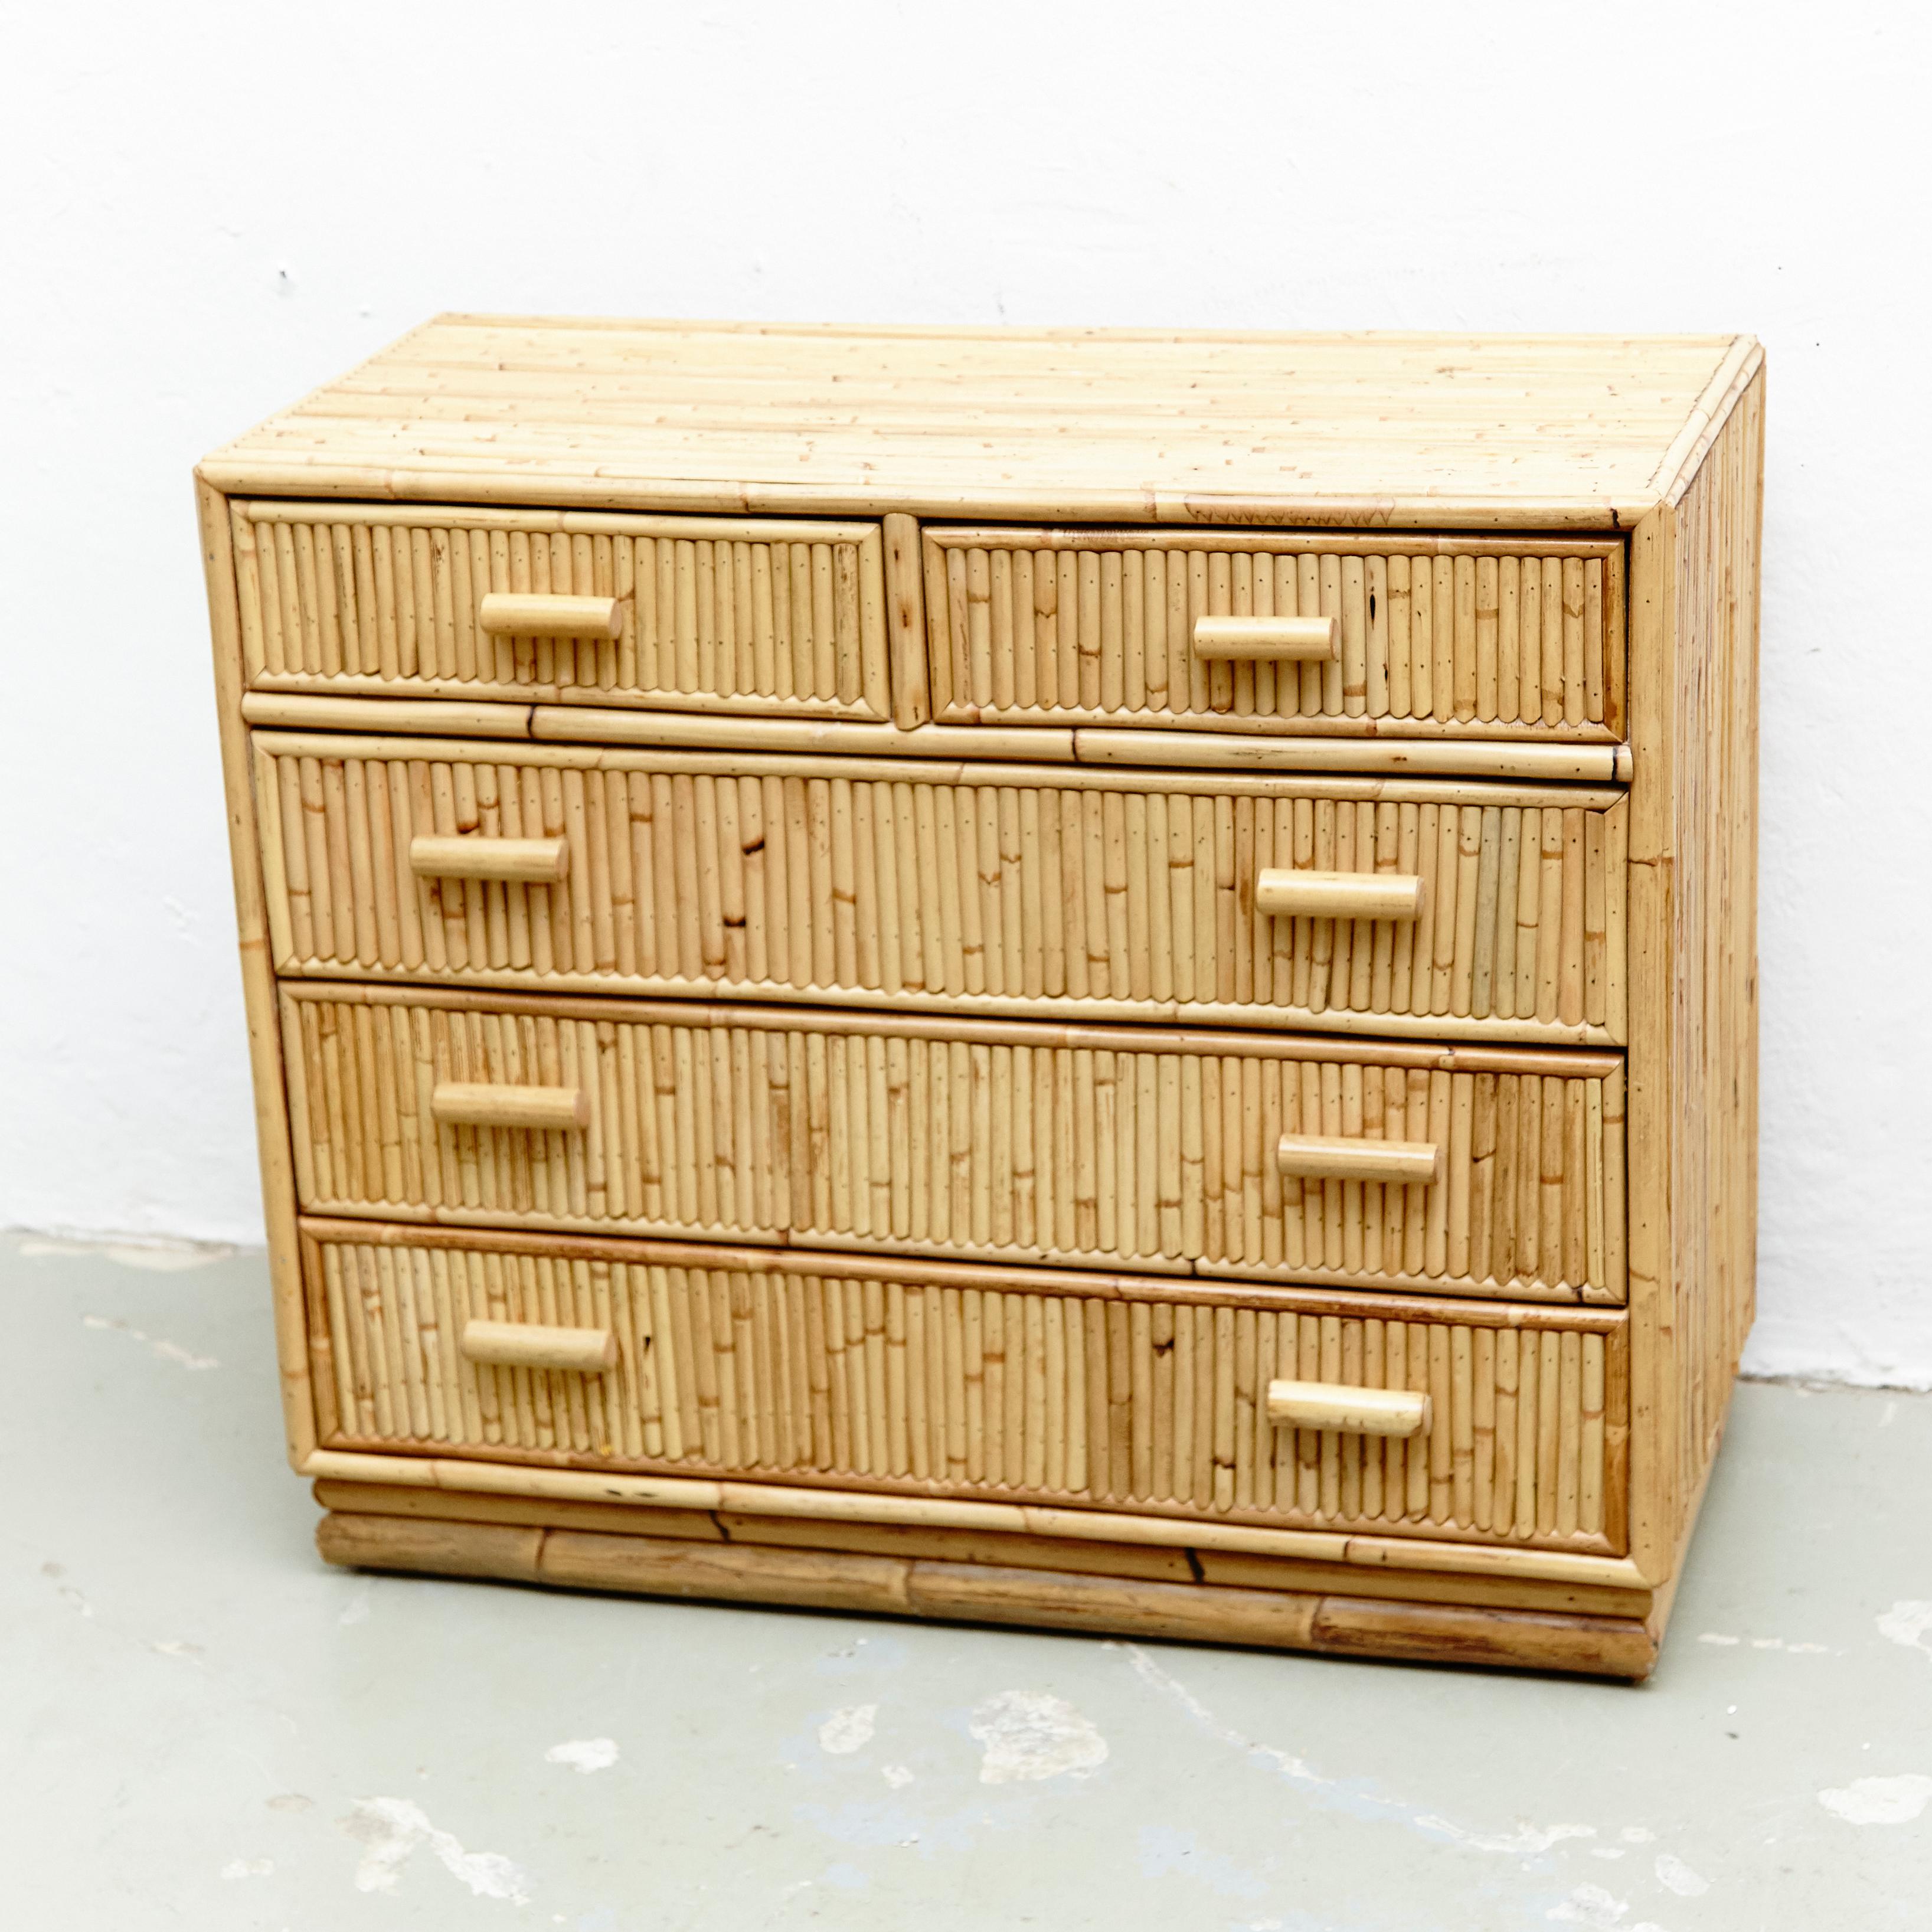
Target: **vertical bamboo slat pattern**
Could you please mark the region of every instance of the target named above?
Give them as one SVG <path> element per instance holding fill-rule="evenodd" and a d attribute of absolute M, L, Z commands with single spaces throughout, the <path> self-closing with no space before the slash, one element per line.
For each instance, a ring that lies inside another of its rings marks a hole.
<path fill-rule="evenodd" d="M 1761 375 L 1744 392 L 1677 507 L 1674 627 L 1685 662 L 1675 673 L 1672 863 L 1667 869 L 1669 1035 L 1649 1043 L 1654 1092 L 1668 1112 L 1670 1248 L 1658 1324 L 1668 1343 L 1665 1412 L 1674 1418 L 1679 1534 L 1715 1448 L 1755 1305 L 1757 1020 L 1756 941 L 1757 644 L 1764 389 Z"/>
<path fill-rule="evenodd" d="M 743 1009 L 444 1004 L 428 995 L 287 989 L 283 1004 L 302 1201 L 310 1210 L 661 1235 L 884 1247 L 986 1258 L 1185 1268 L 1533 1299 L 1615 1302 L 1622 1298 L 1622 1074 L 1610 1055 L 1558 1061 L 1549 1075 L 1484 1068 L 1480 1051 L 1432 1067 L 1426 1050 L 1330 1052 L 1246 1036 L 1177 1035 L 1164 1044 L 1132 1030 L 851 1022 Z M 1284 1178 L 1273 1156 L 1283 1132 L 1438 1142 L 1448 1157 L 1442 1184 L 1408 1185 Z M 585 1132 L 438 1124 L 430 1096 L 441 1082 L 581 1088 L 590 1100 Z"/>
<path fill-rule="evenodd" d="M 1505 1326 L 1328 1300 L 1214 1306 L 1105 1292 L 1028 1290 L 1024 1279 L 959 1270 L 926 1284 L 808 1261 L 736 1254 L 716 1264 L 572 1252 L 550 1254 L 332 1232 L 304 1242 L 324 1441 L 342 1447 L 457 1451 L 554 1464 L 620 1466 L 1124 1507 L 1198 1519 L 1345 1527 L 1612 1552 L 1621 1546 L 1627 1400 L 1621 1317 L 1568 1328 L 1520 1310 Z M 1266 1382 L 1277 1377 L 1429 1392 L 1436 1419 L 1428 1435 L 1404 1440 L 1274 1427 L 1265 1418 Z M 612 1329 L 620 1362 L 604 1376 L 505 1368 L 464 1360 L 457 1340 L 470 1318 Z"/>
<path fill-rule="evenodd" d="M 1307 537 L 1245 533 L 938 528 L 925 532 L 934 714 L 943 720 L 1191 726 L 1265 734 L 1268 730 L 1604 740 L 1623 735 L 1624 555 L 1620 542 L 1581 539 L 1539 548 L 1533 540 Z M 1192 652 L 1193 623 L 1202 616 L 1332 616 L 1341 620 L 1342 654 L 1332 662 L 1209 662 Z"/>
<path fill-rule="evenodd" d="M 274 690 L 554 701 L 884 720 L 890 717 L 881 541 L 877 525 L 752 522 L 603 515 L 236 502 L 231 508 L 244 649 L 253 685 Z M 623 628 L 616 640 L 488 634 L 478 623 L 478 606 L 490 592 L 603 596 L 618 600 Z"/>
<path fill-rule="evenodd" d="M 994 766 L 962 778 L 956 766 L 802 758 L 521 747 L 256 734 L 277 960 L 281 970 L 634 992 L 880 998 L 892 1004 L 1232 1023 L 1282 1019 L 1310 1029 L 1359 1030 L 1366 1016 L 1423 1035 L 1618 1043 L 1623 1037 L 1624 808 L 1619 793 L 1460 783 L 1084 772 Z M 1265 868 L 1417 874 L 1425 882 L 1423 916 L 1413 922 L 1270 916 L 1254 906 L 1254 880 Z M 566 838 L 568 876 L 556 886 L 417 877 L 407 856 L 415 836 Z"/>

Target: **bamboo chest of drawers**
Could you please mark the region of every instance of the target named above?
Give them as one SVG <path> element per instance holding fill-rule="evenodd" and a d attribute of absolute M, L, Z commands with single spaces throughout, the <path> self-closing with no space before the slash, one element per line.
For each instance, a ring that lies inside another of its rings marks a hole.
<path fill-rule="evenodd" d="M 1654 1661 L 1753 1308 L 1755 1178 L 1755 705 L 1763 376 L 1750 340 L 1195 335 L 586 322 L 446 316 L 206 460 L 198 474 L 287 1427 L 334 1562 L 562 1585 L 1642 1676 Z"/>

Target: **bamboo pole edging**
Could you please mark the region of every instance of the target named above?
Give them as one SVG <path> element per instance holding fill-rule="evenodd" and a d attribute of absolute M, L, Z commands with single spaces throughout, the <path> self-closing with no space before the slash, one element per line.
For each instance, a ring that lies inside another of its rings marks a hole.
<path fill-rule="evenodd" d="M 1100 1300 L 1276 1309 L 1495 1330 L 1623 1335 L 1628 1318 L 1622 1310 L 1558 1304 L 1474 1300 L 1439 1294 L 1286 1283 L 1264 1288 L 1220 1276 L 1198 1281 L 1188 1276 L 896 1256 L 796 1246 L 759 1246 L 581 1233 L 570 1237 L 570 1254 L 586 1259 L 758 1274 L 774 1268 L 841 1280 L 902 1282 L 910 1271 L 921 1283 Z M 304 1214 L 299 1220 L 303 1234 L 316 1241 L 554 1256 L 560 1244 L 555 1234 Z"/>
<path fill-rule="evenodd" d="M 1674 1558 L 1677 1514 L 1674 1327 L 1668 1305 L 1672 1255 L 1670 1186 L 1672 1144 L 1678 1132 L 1670 1086 L 1674 1018 L 1670 992 L 1673 886 L 1676 692 L 1672 656 L 1679 538 L 1676 511 L 1663 507 L 1632 534 L 1630 578 L 1630 734 L 1640 762 L 1628 806 L 1627 985 L 1630 1050 L 1626 1077 L 1627 1299 L 1630 1313 L 1630 1548 L 1634 1561 L 1660 1579 Z"/>
<path fill-rule="evenodd" d="M 1202 758 L 1197 770 L 1191 750 L 1175 746 L 1165 758 L 1145 760 L 1161 770 L 1089 770 L 1072 760 L 1036 764 L 841 754 L 836 748 L 762 752 L 749 729 L 732 729 L 729 749 L 544 742 L 538 717 L 538 742 L 506 744 L 504 762 L 557 770 L 685 772 L 734 776 L 750 770 L 774 776 L 851 779 L 880 778 L 910 782 L 1171 793 L 1232 796 L 1310 796 L 1382 802 L 1428 802 L 1607 810 L 1624 797 L 1621 788 L 1466 776 L 1459 772 L 1400 776 L 1229 768 L 1228 760 Z M 484 760 L 490 747 L 466 743 L 454 752 L 439 739 L 274 730 L 258 731 L 256 742 L 271 754 L 343 759 Z M 780 727 L 781 733 L 882 730 L 903 741 L 918 734 L 891 734 L 886 727 Z M 928 726 L 920 730 L 938 733 L 951 728 Z"/>
<path fill-rule="evenodd" d="M 1335 735 L 1300 738 L 1240 736 L 1197 729 L 1191 732 L 1160 728 L 1126 730 L 1079 724 L 1072 728 L 1074 759 L 1083 765 L 1119 766 L 1142 765 L 1294 776 L 1312 770 L 1368 770 L 1382 765 L 1396 776 L 1513 779 L 1531 784 L 1628 784 L 1634 769 L 1630 747 L 1624 744 L 1504 742 L 1467 738 L 1411 739 L 1392 734 L 1358 739 Z"/>
<path fill-rule="evenodd" d="M 1060 1492 L 1020 1492 L 992 1499 L 952 1496 L 942 1478 L 910 1481 L 788 1470 L 786 1482 L 773 1475 L 746 1476 L 715 1464 L 699 1474 L 667 1480 L 716 1482 L 742 1498 L 745 1491 L 778 1492 L 782 1507 L 748 1510 L 740 1499 L 730 1510 L 803 1520 L 890 1521 L 929 1526 L 974 1527 L 950 1513 L 970 1508 L 1084 1514 L 1099 1523 L 1130 1526 L 1127 1531 L 1096 1530 L 1095 1538 L 1200 1549 L 1222 1546 L 1216 1538 L 1274 1535 L 1366 1537 L 1380 1541 L 1419 1540 L 1435 1546 L 1480 1550 L 1502 1558 L 1518 1555 L 1617 1562 L 1624 1560 L 1616 1540 L 1603 1532 L 1532 1532 L 1531 1540 L 1516 1541 L 1479 1526 L 1438 1523 L 1379 1526 L 1373 1518 L 1336 1528 L 1297 1528 L 1266 1521 L 1216 1518 L 1197 1504 L 1075 1504 Z M 587 1475 L 599 1481 L 624 1476 L 651 1476 L 650 1470 L 584 1468 L 586 1460 L 533 1450 L 478 1447 L 472 1453 L 488 1467 L 544 1479 Z M 386 1457 L 404 1452 L 330 1433 L 323 1454 Z M 512 1487 L 505 1494 L 574 1496 L 577 1492 Z M 1144 1522 L 1167 1527 L 1144 1538 L 1130 1526 Z M 820 1498 L 816 1503 L 788 1502 L 792 1496 Z M 875 1515 L 875 1506 L 892 1511 L 890 1519 Z M 464 1463 L 468 1456 L 434 1458 Z M 1266 1553 L 1243 1544 L 1246 1553 Z M 999 1528 L 988 1520 L 978 1528 Z"/>
<path fill-rule="evenodd" d="M 1399 547 L 1405 554 L 1432 556 L 1543 556 L 1606 559 L 1621 552 L 1622 538 L 1546 538 L 1533 534 L 1461 535 L 1440 538 L 1410 533 L 1368 534 L 1329 530 L 1312 532 L 1254 528 L 1177 530 L 1142 525 L 1107 526 L 1054 525 L 1036 528 L 992 524 L 977 526 L 935 522 L 923 526 L 926 538 L 940 549 L 1021 548 L 1041 552 L 1106 550 L 1126 548 L 1254 552 L 1272 554 L 1374 555 Z"/>
<path fill-rule="evenodd" d="M 928 1505 L 945 1510 L 968 1506 L 1022 1510 L 1082 1510 L 1108 1522 L 1147 1521 L 1181 1526 L 1180 1544 L 1205 1547 L 1192 1532 L 1204 1528 L 1218 1534 L 1365 1536 L 1388 1540 L 1416 1540 L 1509 1554 L 1624 1560 L 1618 1540 L 1605 1531 L 1533 1531 L 1517 1541 L 1481 1526 L 1438 1522 L 1384 1525 L 1379 1518 L 1349 1519 L 1342 1527 L 1302 1528 L 1238 1515 L 1226 1519 L 1205 1513 L 1212 1504 L 1143 1501 L 1124 1509 L 1112 1502 L 1075 1503 L 1063 1491 L 1018 1491 L 994 1498 L 955 1496 L 945 1478 L 896 1478 L 797 1470 L 747 1475 L 725 1463 L 704 1465 L 700 1475 L 676 1478 L 835 1499 L 833 1504 L 799 1506 L 766 1513 L 820 1520 L 843 1498 L 882 1498 L 905 1522 L 938 1522 L 918 1514 Z M 470 1452 L 494 1467 L 545 1475 L 650 1475 L 651 1471 L 632 1467 L 607 1471 L 599 1458 L 562 1452 L 478 1445 Z M 392 1453 L 386 1444 L 332 1430 L 326 1430 L 326 1453 L 385 1456 Z M 435 1459 L 466 1461 L 465 1455 Z"/>
<path fill-rule="evenodd" d="M 830 1034 L 848 1036 L 958 1040 L 981 1045 L 1023 1045 L 1041 1049 L 1143 1052 L 1296 1060 L 1454 1072 L 1528 1072 L 1545 1077 L 1604 1078 L 1624 1064 L 1624 1054 L 1615 1050 L 1407 1042 L 1371 1038 L 1358 1041 L 1318 1034 L 1074 1024 L 947 1015 L 816 1012 L 765 1004 L 646 999 L 612 994 L 590 998 L 407 983 L 288 980 L 280 988 L 285 1000 L 525 1014 L 596 1022 L 610 1020 L 725 1030 L 740 1028 Z"/>
<path fill-rule="evenodd" d="M 487 1462 L 314 1449 L 298 1468 L 305 1478 L 417 1487 L 760 1516 L 907 1524 L 1150 1545 L 1460 1574 L 1489 1574 L 1622 1588 L 1648 1588 L 1629 1558 L 1426 1540 L 1380 1538 L 1339 1532 L 1253 1528 L 1172 1518 L 938 1498 L 916 1498 L 729 1480 L 629 1476 L 532 1468 Z"/>
<path fill-rule="evenodd" d="M 196 494 L 214 646 L 214 668 L 242 977 L 250 1050 L 259 1160 L 267 1235 L 277 1357 L 288 1455 L 296 1468 L 315 1449 L 316 1424 L 297 1228 L 296 1192 L 271 944 L 280 950 L 284 937 L 269 930 L 282 900 L 264 874 L 265 852 L 256 820 L 256 770 L 241 710 L 243 661 L 229 504 L 209 484 L 197 479 Z"/>
<path fill-rule="evenodd" d="M 310 731 L 334 730 L 514 741 L 530 740 L 532 704 L 388 698 L 339 697 L 278 690 L 280 680 L 266 679 L 240 699 L 243 720 L 256 727 Z"/>
<path fill-rule="evenodd" d="M 913 770 L 908 777 L 973 771 L 984 761 L 1004 760 L 1060 766 L 1076 762 L 1072 731 L 1030 725 L 1008 728 L 966 726 L 923 721 L 910 727 L 862 720 L 735 715 L 728 719 L 680 715 L 666 708 L 636 706 L 620 710 L 590 706 L 538 704 L 532 715 L 532 736 L 538 743 L 607 747 L 650 753 L 728 759 L 740 766 L 746 758 L 822 758 L 874 763 L 884 759 L 926 761 L 926 771 Z"/>
<path fill-rule="evenodd" d="M 653 514 L 649 512 L 590 514 L 566 509 L 488 507 L 454 500 L 444 504 L 370 505 L 350 509 L 339 520 L 392 527 L 428 524 L 546 534 L 625 536 L 782 542 L 862 544 L 880 532 L 877 518 L 834 522 L 817 519 L 794 522 Z M 302 499 L 244 497 L 234 505 L 254 522 L 299 524 L 315 520 L 316 505 Z"/>
<path fill-rule="evenodd" d="M 428 506 L 445 502 L 642 514 L 857 518 L 878 509 L 877 482 L 714 482 L 668 476 L 602 454 L 589 475 L 580 467 L 541 469 L 528 464 L 496 470 L 436 454 L 412 459 L 399 448 L 380 464 L 284 448 L 272 456 L 217 451 L 202 458 L 196 474 L 224 494 Z M 1338 529 L 1494 530 L 1499 524 L 1538 531 L 1627 531 L 1655 505 L 1652 496 L 1544 496 L 1418 490 L 1402 498 L 1342 494 L 1220 495 L 1200 490 L 1081 490 L 1017 484 L 1004 488 L 976 484 L 893 490 L 896 507 L 916 517 L 948 519 L 1030 520 L 1208 527 L 1237 524 Z"/>
<path fill-rule="evenodd" d="M 800 730 L 832 727 L 886 734 L 898 728 L 860 698 L 851 700 L 796 694 L 785 698 L 754 693 L 607 688 L 567 681 L 511 682 L 481 677 L 392 676 L 378 672 L 263 671 L 253 676 L 251 696 L 274 695 L 289 704 L 306 697 L 319 704 L 362 704 L 372 708 L 451 704 L 467 707 L 530 708 L 567 719 L 583 713 L 634 722 L 629 728 L 672 741 L 677 734 L 712 742 L 728 736 L 739 725 Z M 616 725 L 573 734 L 589 742 L 601 742 L 623 728 Z M 560 729 L 552 735 L 568 739 L 573 734 Z"/>
<path fill-rule="evenodd" d="M 1318 729 L 1320 721 L 1300 721 L 1302 735 L 1244 735 L 1220 724 L 1144 726 L 915 722 L 909 725 L 844 717 L 829 706 L 822 716 L 800 716 L 814 700 L 785 700 L 786 715 L 764 716 L 748 709 L 757 700 L 652 694 L 626 706 L 457 698 L 314 693 L 296 674 L 263 674 L 241 700 L 244 718 L 260 728 L 374 735 L 426 735 L 704 753 L 731 746 L 735 754 L 838 756 L 956 761 L 962 772 L 997 760 L 1303 777 L 1334 775 L 1552 785 L 1628 784 L 1634 765 L 1627 743 L 1578 740 L 1556 742 L 1448 735 L 1414 736 L 1383 721 L 1376 736 Z"/>
<path fill-rule="evenodd" d="M 574 1528 L 746 1546 L 771 1546 L 1086 1571 L 1131 1580 L 1190 1581 L 1276 1591 L 1324 1591 L 1338 1581 L 1328 1562 L 1040 1534 L 1022 1534 L 921 1526 L 814 1522 L 808 1519 L 631 1507 L 624 1504 L 500 1496 L 320 1478 L 310 1485 L 313 1499 L 322 1510 L 539 1528 Z M 1659 1600 L 1651 1592 L 1568 1581 L 1424 1571 L 1360 1562 L 1349 1567 L 1344 1586 L 1350 1594 L 1647 1618 Z"/>
<path fill-rule="evenodd" d="M 1660 503 L 1673 508 L 1679 503 L 1732 409 L 1757 376 L 1766 359 L 1762 346 L 1750 334 L 1733 338 L 1678 434 L 1660 459 L 1651 481 Z"/>
<path fill-rule="evenodd" d="M 1401 1270 L 1374 1275 L 1257 1262 L 1148 1256 L 1112 1263 L 1159 1283 L 1174 1305 L 1275 1310 L 1280 1288 L 1368 1296 L 1436 1296 L 1446 1292 L 1435 1277 Z M 583 1219 L 552 1213 L 441 1207 L 426 1210 L 392 1202 L 363 1204 L 332 1202 L 314 1204 L 313 1211 L 373 1225 L 404 1222 L 418 1229 L 488 1234 L 540 1231 L 575 1237 L 584 1232 Z M 898 1260 L 904 1273 L 926 1274 L 935 1256 L 934 1245 L 918 1240 L 814 1230 L 799 1238 L 812 1245 L 794 1249 L 785 1231 L 760 1233 L 776 1259 L 808 1252 L 819 1259 L 832 1254 Z M 1571 1287 L 1516 1280 L 1502 1282 L 1458 1280 L 1448 1293 L 1573 1312 L 1622 1310 L 1624 1292 L 1611 1286 Z M 1012 1268 L 1072 1269 L 1086 1265 L 1080 1253 L 1042 1247 L 1018 1255 L 992 1245 L 946 1244 L 942 1259 L 967 1265 Z M 736 1232 L 718 1236 L 683 1228 L 660 1230 L 628 1221 L 600 1223 L 608 1238 L 727 1244 L 744 1238 Z"/>
<path fill-rule="evenodd" d="M 1356 1035 L 1380 1044 L 1448 1042 L 1448 1051 L 1506 1051 L 1544 1046 L 1568 1055 L 1619 1048 L 1623 1042 L 1606 1024 L 1331 1011 L 1323 1014 L 1292 1006 L 1276 1012 L 1236 1005 L 1030 995 L 954 994 L 900 990 L 890 995 L 901 1016 L 976 1015 L 990 1024 L 1062 1024 L 1083 1029 L 1112 1025 L 1184 1028 L 1192 1033 L 1282 1024 L 1339 1038 Z M 443 985 L 434 971 L 297 960 L 278 944 L 283 982 L 403 988 Z M 566 995 L 601 994 L 650 1001 L 704 1002 L 709 996 L 684 984 L 644 977 L 625 982 L 622 992 L 610 988 L 608 976 L 592 973 L 552 973 L 545 981 Z M 877 1013 L 880 995 L 869 989 L 819 986 L 802 988 L 765 984 L 757 988 L 763 1000 L 778 1006 L 830 1008 L 862 1016 Z M 465 969 L 458 990 L 488 988 L 507 994 L 528 992 L 531 975 L 524 968 Z M 1058 1022 L 1070 1009 L 1079 1018 Z"/>
<path fill-rule="evenodd" d="M 1523 722 L 1322 713 L 1274 719 L 1262 712 L 1150 714 L 1119 711 L 1093 704 L 1042 705 L 1030 712 L 1018 706 L 955 704 L 949 706 L 944 722 L 1016 729 L 1072 728 L 1079 732 L 1186 742 L 1285 745 L 1311 758 L 1325 746 L 1333 758 L 1379 748 L 1393 755 L 1397 748 L 1417 760 L 1460 758 L 1486 752 L 1500 760 L 1558 761 L 1566 757 L 1612 760 L 1621 741 L 1608 724 L 1588 720 L 1552 727 Z M 1340 658 L 1310 658 L 1296 668 L 1336 664 Z M 1192 653 L 1211 663 L 1212 652 Z"/>

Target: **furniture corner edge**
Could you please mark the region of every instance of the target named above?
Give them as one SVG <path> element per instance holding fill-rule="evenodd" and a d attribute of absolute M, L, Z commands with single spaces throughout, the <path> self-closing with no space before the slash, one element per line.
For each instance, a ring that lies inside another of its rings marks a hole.
<path fill-rule="evenodd" d="M 264 892 L 260 826 L 249 742 L 240 705 L 245 675 L 227 494 L 209 481 L 203 465 L 196 465 L 194 478 L 209 613 L 243 996 L 252 1072 L 261 1180 L 286 1436 L 292 1460 L 305 1456 L 315 1445 L 315 1421 L 310 1381 L 290 1136 L 283 1078 L 280 1026 Z"/>

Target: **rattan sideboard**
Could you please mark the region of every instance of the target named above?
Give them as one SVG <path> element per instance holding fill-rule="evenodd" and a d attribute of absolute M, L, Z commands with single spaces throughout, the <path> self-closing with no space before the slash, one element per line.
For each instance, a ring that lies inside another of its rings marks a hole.
<path fill-rule="evenodd" d="M 1753 1308 L 1755 1180 L 1755 724 L 1763 358 L 1750 339 L 1286 335 L 793 327 L 443 316 L 206 460 L 198 474 L 287 1433 L 332 1562 L 572 1586 L 1642 1676 L 1655 1658 Z"/>

